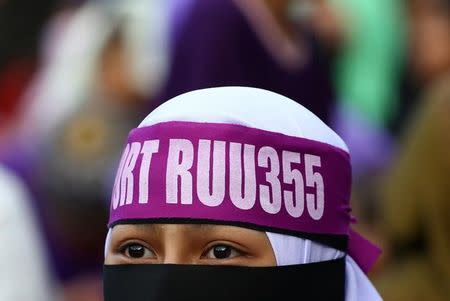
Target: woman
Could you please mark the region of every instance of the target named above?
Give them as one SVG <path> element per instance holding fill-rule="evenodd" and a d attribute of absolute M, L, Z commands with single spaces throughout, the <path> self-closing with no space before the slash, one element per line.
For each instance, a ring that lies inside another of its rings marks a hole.
<path fill-rule="evenodd" d="M 373 280 L 387 301 L 408 300 L 413 301 L 420 300 L 439 301 L 448 300 L 450 295 L 450 234 L 450 205 L 449 200 L 450 186 L 448 185 L 450 176 L 450 46 L 450 0 L 410 0 L 409 5 L 410 35 L 410 53 L 411 75 L 420 86 L 420 93 L 404 125 L 397 153 L 390 168 L 386 171 L 378 188 L 380 200 L 378 210 L 380 214 L 379 225 L 380 232 L 386 240 L 390 256 L 386 258 L 386 268 Z"/>
<path fill-rule="evenodd" d="M 335 102 L 329 59 L 323 52 L 318 42 L 308 28 L 306 21 L 293 18 L 293 1 L 283 0 L 266 0 L 262 1 L 240 0 L 214 1 L 188 0 L 172 0 L 172 7 L 170 17 L 171 22 L 169 34 L 169 62 L 167 78 L 159 96 L 150 104 L 151 108 L 179 94 L 198 89 L 222 86 L 249 86 L 267 89 L 284 95 L 304 105 L 326 123 Z"/>
<path fill-rule="evenodd" d="M 305 300 L 382 300 L 362 270 L 367 271 L 378 255 L 378 249 L 350 230 L 349 225 L 352 219 L 348 202 L 351 183 L 351 170 L 348 151 L 344 142 L 317 117 L 295 101 L 270 91 L 245 87 L 221 87 L 193 91 L 171 99 L 152 112 L 130 135 L 120 163 L 112 195 L 109 228 L 105 249 L 104 284 L 105 300 L 206 300 L 212 297 L 216 300 L 242 300 L 274 300 L 286 293 L 301 291 Z"/>

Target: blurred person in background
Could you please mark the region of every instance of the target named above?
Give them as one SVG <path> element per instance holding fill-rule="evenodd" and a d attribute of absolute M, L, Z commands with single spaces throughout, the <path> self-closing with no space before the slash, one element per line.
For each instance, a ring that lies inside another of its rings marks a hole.
<path fill-rule="evenodd" d="M 417 105 L 404 128 L 400 145 L 392 166 L 386 174 L 379 188 L 380 205 L 378 209 L 379 229 L 382 236 L 387 238 L 385 249 L 390 249 L 385 260 L 385 268 L 375 277 L 375 282 L 386 301 L 419 300 L 444 301 L 450 298 L 450 182 L 450 20 L 450 2 L 446 0 L 409 0 L 410 42 L 410 62 L 414 77 L 420 88 Z"/>
<path fill-rule="evenodd" d="M 22 110 L 21 133 L 27 137 L 44 137 L 85 103 L 99 94 L 108 94 L 116 99 L 122 97 L 151 98 L 158 90 L 165 77 L 167 51 L 166 46 L 166 14 L 164 1 L 135 0 L 126 2 L 97 0 L 88 2 L 74 10 L 66 10 L 54 17 L 48 26 L 43 41 L 41 57 L 42 66 L 26 93 Z M 104 51 L 107 45 L 112 51 Z M 30 124 L 34 126 L 33 130 L 29 129 Z"/>
<path fill-rule="evenodd" d="M 132 124 L 147 114 L 144 105 L 151 101 L 164 78 L 166 61 L 165 36 L 166 18 L 164 1 L 134 0 L 130 1 L 89 1 L 78 7 L 64 10 L 57 14 L 47 26 L 46 34 L 42 40 L 41 68 L 34 77 L 24 96 L 20 119 L 7 144 L 3 144 L 3 160 L 23 175 L 33 189 L 35 202 L 40 209 L 42 220 L 45 226 L 56 275 L 62 281 L 66 300 L 101 300 L 101 285 L 100 278 L 103 249 L 102 241 L 106 230 L 106 219 L 110 188 L 113 176 L 110 167 L 119 158 L 121 145 Z"/>
<path fill-rule="evenodd" d="M 330 58 L 332 65 L 333 83 L 336 88 L 337 98 L 330 124 L 347 142 L 352 156 L 353 187 L 352 200 L 353 207 L 360 219 L 357 228 L 377 241 L 382 241 L 381 237 L 372 229 L 371 224 L 375 218 L 373 209 L 378 200 L 373 197 L 378 178 L 389 165 L 396 146 L 396 141 L 391 129 L 391 122 L 397 118 L 400 93 L 400 86 L 405 64 L 404 56 L 406 17 L 403 1 L 395 0 L 380 1 L 364 0 L 300 0 L 307 9 L 307 19 L 310 29 L 316 35 L 321 46 Z M 302 11 L 296 11 L 297 15 Z"/>
<path fill-rule="evenodd" d="M 387 166 L 394 146 L 393 138 L 389 128 L 392 119 L 396 116 L 399 99 L 399 87 L 404 65 L 405 23 L 405 17 L 403 1 L 399 0 L 312 0 L 313 10 L 311 21 L 314 30 L 325 45 L 331 50 L 333 58 L 333 80 L 336 86 L 338 98 L 338 103 L 333 121 L 333 126 L 348 142 L 354 162 L 353 169 L 355 179 L 370 176 Z"/>
<path fill-rule="evenodd" d="M 32 206 L 30 195 L 21 179 L 0 164 L 0 240 L 2 244 L 0 251 L 0 300 L 5 301 L 19 300 L 60 301 L 60 288 L 49 267 L 45 242 L 34 212 Z"/>
<path fill-rule="evenodd" d="M 182 93 L 196 89 L 227 85 L 238 85 L 258 87 L 280 93 L 298 101 L 327 123 L 335 99 L 328 59 L 322 52 L 314 36 L 303 22 L 302 15 L 299 20 L 292 13 L 296 6 L 304 1 L 274 0 L 255 1 L 249 0 L 214 0 L 210 1 L 194 0 L 172 0 L 170 39 L 170 64 L 167 82 L 158 98 L 160 102 Z"/>
<path fill-rule="evenodd" d="M 303 0 L 309 7 L 309 21 L 311 29 L 315 33 L 324 49 L 326 49 L 332 59 L 333 82 L 337 91 L 337 103 L 331 124 L 348 142 L 354 160 L 353 171 L 356 179 L 369 177 L 386 167 L 395 144 L 389 127 L 392 120 L 396 115 L 398 103 L 400 82 L 404 65 L 405 23 L 405 15 L 402 1 L 396 0 L 383 0 L 379 1 L 365 0 Z"/>
<path fill-rule="evenodd" d="M 0 163 L 0 239 L 3 245 L 0 255 L 0 300 L 59 300 L 59 290 L 57 278 L 52 269 L 51 261 L 43 227 L 32 192 L 22 173 L 15 169 L 15 163 L 8 162 L 9 168 Z M 51 17 L 58 5 L 56 0 L 41 1 L 3 0 L 0 4 L 0 158 L 5 153 L 8 146 L 12 144 L 11 136 L 15 135 L 14 128 L 20 116 L 20 109 L 26 89 L 39 67 L 39 47 L 41 34 L 46 23 Z"/>

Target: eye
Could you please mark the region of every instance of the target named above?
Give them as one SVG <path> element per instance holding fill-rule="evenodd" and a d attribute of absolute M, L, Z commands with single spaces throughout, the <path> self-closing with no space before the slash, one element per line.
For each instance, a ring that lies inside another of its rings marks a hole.
<path fill-rule="evenodd" d="M 208 250 L 205 256 L 206 258 L 211 259 L 228 259 L 236 257 L 242 255 L 242 253 L 236 249 L 230 246 L 222 244 L 220 244 L 212 247 Z"/>
<path fill-rule="evenodd" d="M 152 258 L 156 257 L 155 253 L 141 244 L 137 243 L 130 243 L 128 244 L 127 244 L 121 248 L 121 253 L 125 255 L 127 257 L 135 259 L 146 258 Z"/>

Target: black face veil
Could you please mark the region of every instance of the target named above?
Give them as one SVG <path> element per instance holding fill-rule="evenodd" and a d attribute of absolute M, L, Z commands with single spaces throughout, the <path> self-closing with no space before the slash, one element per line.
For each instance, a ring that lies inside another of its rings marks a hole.
<path fill-rule="evenodd" d="M 211 300 L 217 301 L 224 300 L 244 300 L 248 301 L 257 300 L 279 300 L 288 296 L 294 296 L 296 300 L 332 301 L 343 301 L 345 294 L 345 257 L 339 259 L 322 262 L 298 265 L 270 267 L 211 266 L 197 265 L 153 264 L 119 265 L 104 265 L 104 295 L 105 301 L 122 301 L 126 300 L 139 301 Z"/>

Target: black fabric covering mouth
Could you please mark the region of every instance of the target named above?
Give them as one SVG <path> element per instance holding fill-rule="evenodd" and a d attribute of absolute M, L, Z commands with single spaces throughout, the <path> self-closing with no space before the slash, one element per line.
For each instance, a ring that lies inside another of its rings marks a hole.
<path fill-rule="evenodd" d="M 345 301 L 345 257 L 334 260 L 307 264 L 269 267 L 251 267 L 215 265 L 154 264 L 118 265 L 105 265 L 103 270 L 104 286 L 104 301 L 161 301 L 192 300 L 196 301 L 209 300 L 219 301 L 223 300 L 232 301 L 243 300 L 247 301 L 258 300 L 279 300 L 290 296 L 294 296 L 293 300 L 336 301 Z"/>

